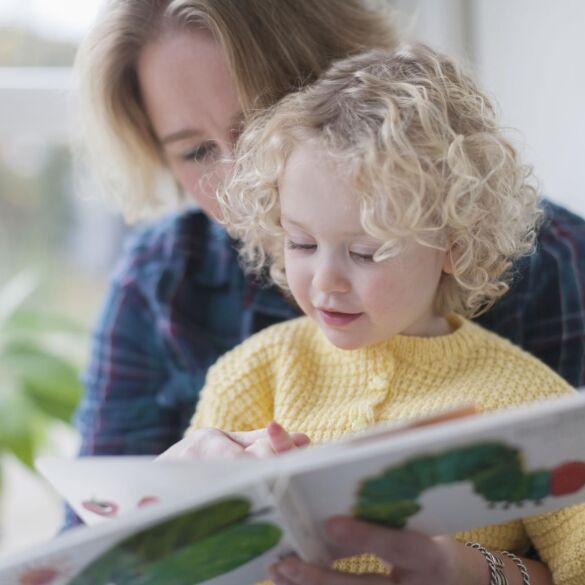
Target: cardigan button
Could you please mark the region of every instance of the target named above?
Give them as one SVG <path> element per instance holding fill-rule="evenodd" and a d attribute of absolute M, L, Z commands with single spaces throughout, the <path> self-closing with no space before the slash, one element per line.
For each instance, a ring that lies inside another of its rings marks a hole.
<path fill-rule="evenodd" d="M 370 390 L 375 391 L 384 391 L 387 387 L 389 382 L 387 376 L 379 374 L 378 375 L 374 375 L 370 377 L 368 386 Z"/>

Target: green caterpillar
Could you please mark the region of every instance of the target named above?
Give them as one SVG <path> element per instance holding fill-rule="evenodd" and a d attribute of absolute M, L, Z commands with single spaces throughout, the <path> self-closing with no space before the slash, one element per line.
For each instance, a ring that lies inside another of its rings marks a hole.
<path fill-rule="evenodd" d="M 493 505 L 501 504 L 505 507 L 515 504 L 519 506 L 528 501 L 539 503 L 550 493 L 550 471 L 542 470 L 525 473 L 518 450 L 497 442 L 487 442 L 448 450 L 441 454 L 420 456 L 410 459 L 398 467 L 387 469 L 381 475 L 364 481 L 358 492 L 358 501 L 353 510 L 356 516 L 365 520 L 398 528 L 404 527 L 410 517 L 417 513 L 421 507 L 417 501 L 423 492 L 435 486 L 464 481 L 470 481 L 475 492 Z"/>
<path fill-rule="evenodd" d="M 246 523 L 250 510 L 250 502 L 243 498 L 231 498 L 172 518 L 132 536 L 119 543 L 92 563 L 80 574 L 71 581 L 70 585 L 194 585 L 230 571 L 250 561 L 276 545 L 280 540 L 282 533 L 279 527 L 268 523 Z"/>

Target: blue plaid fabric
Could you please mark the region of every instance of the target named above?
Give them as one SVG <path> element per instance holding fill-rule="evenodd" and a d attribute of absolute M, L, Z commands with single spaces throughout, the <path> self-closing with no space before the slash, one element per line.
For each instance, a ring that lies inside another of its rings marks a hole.
<path fill-rule="evenodd" d="M 81 454 L 157 454 L 180 439 L 191 417 L 208 368 L 221 355 L 254 333 L 271 324 L 297 316 L 298 312 L 278 291 L 259 287 L 245 277 L 239 266 L 233 243 L 221 228 L 195 210 L 179 215 L 169 216 L 159 223 L 140 229 L 130 238 L 113 278 L 105 305 L 93 337 L 91 359 L 84 377 L 86 392 L 76 415 L 76 422 L 82 437 Z"/>
<path fill-rule="evenodd" d="M 539 234 L 537 252 L 521 260 L 515 268 L 515 276 L 511 290 L 487 313 L 477 319 L 480 324 L 510 340 L 534 355 L 558 373 L 574 387 L 585 387 L 585 220 L 549 201 L 544 201 L 545 220 Z"/>

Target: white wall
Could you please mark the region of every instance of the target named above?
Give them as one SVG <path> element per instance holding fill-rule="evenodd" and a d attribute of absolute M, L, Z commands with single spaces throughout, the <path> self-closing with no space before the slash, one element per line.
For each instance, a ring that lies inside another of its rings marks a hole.
<path fill-rule="evenodd" d="M 520 129 L 524 134 L 526 145 L 526 158 L 534 164 L 536 173 L 550 197 L 585 216 L 585 3 L 580 0 L 475 0 L 472 15 L 474 49 L 478 72 L 484 84 L 498 99 L 506 123 Z"/>
<path fill-rule="evenodd" d="M 395 11 L 394 15 L 401 36 L 411 40 L 418 40 L 424 42 L 437 49 L 460 59 L 465 59 L 469 58 L 468 20 L 469 2 L 465 0 L 389 0 Z"/>
<path fill-rule="evenodd" d="M 3 143 L 16 134 L 23 134 L 36 137 L 44 141 L 55 142 L 64 142 L 68 140 L 72 129 L 70 94 L 72 86 L 72 76 L 70 68 L 59 67 L 47 68 L 34 68 L 0 67 L 0 136 Z"/>
<path fill-rule="evenodd" d="M 401 26 L 411 25 L 410 37 L 421 40 L 458 57 L 470 60 L 481 85 L 497 102 L 505 125 L 519 130 L 518 143 L 525 161 L 533 164 L 544 193 L 553 199 L 585 217 L 585 2 L 578 0 L 396 0 L 392 3 L 400 13 Z"/>

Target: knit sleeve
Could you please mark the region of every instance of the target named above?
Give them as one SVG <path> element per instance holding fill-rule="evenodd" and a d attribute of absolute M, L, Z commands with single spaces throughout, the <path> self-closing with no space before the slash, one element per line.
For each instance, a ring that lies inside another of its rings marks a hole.
<path fill-rule="evenodd" d="M 550 568 L 555 585 L 583 585 L 585 581 L 585 505 L 578 505 L 524 519 L 525 528 L 541 558 Z"/>
<path fill-rule="evenodd" d="M 273 417 L 274 376 L 274 362 L 277 350 L 267 342 L 266 337 L 260 333 L 224 355 L 209 369 L 204 387 L 194 415 L 187 433 L 196 429 L 212 427 L 228 431 L 248 431 L 266 426 Z"/>

